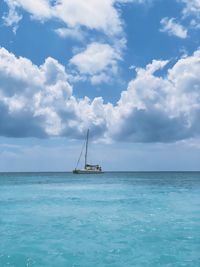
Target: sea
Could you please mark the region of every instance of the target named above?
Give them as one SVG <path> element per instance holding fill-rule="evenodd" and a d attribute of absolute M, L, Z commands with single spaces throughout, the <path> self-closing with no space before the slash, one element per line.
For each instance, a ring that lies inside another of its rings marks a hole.
<path fill-rule="evenodd" d="M 122 267 L 142 266 L 155 267 L 159 266 L 174 267 L 200 267 L 200 172 L 111 172 L 95 175 L 77 175 L 67 173 L 0 173 L 0 267 L 23 267 L 27 266 L 42 267 Z"/>

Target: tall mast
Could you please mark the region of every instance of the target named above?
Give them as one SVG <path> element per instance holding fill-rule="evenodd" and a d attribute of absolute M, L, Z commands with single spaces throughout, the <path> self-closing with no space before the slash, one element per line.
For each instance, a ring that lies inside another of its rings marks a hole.
<path fill-rule="evenodd" d="M 87 162 L 87 158 L 88 148 L 88 144 L 89 132 L 89 128 L 87 131 L 86 141 L 86 145 L 85 158 L 85 167 L 86 169 Z"/>

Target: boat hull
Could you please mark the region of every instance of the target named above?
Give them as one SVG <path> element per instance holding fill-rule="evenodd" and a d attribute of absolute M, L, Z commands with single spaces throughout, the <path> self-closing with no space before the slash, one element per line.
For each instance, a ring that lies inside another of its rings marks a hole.
<path fill-rule="evenodd" d="M 102 174 L 103 172 L 102 171 L 92 170 L 73 170 L 73 173 L 76 174 Z"/>

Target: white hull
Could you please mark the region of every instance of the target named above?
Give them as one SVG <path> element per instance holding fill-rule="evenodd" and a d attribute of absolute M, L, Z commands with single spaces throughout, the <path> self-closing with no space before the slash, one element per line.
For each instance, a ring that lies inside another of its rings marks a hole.
<path fill-rule="evenodd" d="M 82 169 L 84 170 L 80 170 L 76 169 L 78 170 L 73 170 L 73 173 L 76 174 L 101 174 L 104 172 L 97 170 L 86 170 Z"/>

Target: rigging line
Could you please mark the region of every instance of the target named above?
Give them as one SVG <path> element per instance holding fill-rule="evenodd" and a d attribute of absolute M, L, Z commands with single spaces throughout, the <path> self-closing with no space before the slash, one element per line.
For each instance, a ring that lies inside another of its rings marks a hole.
<path fill-rule="evenodd" d="M 82 156 L 83 150 L 85 146 L 86 140 L 85 140 L 83 144 L 79 158 L 77 162 L 76 168 L 75 168 L 76 170 L 78 166 L 81 158 Z"/>

